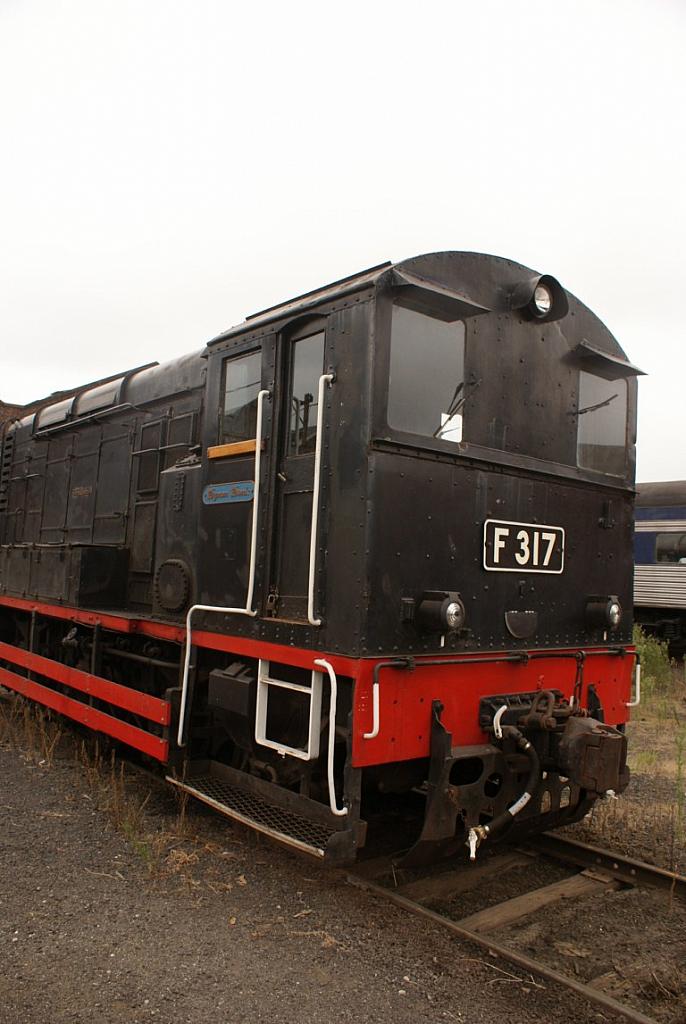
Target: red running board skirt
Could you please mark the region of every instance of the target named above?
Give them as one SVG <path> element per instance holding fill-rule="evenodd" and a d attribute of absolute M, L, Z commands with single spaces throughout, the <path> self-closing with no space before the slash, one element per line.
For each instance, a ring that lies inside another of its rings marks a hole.
<path fill-rule="evenodd" d="M 171 719 L 171 707 L 169 702 L 142 693 L 100 677 L 4 643 L 0 643 L 0 659 L 28 670 L 164 726 L 168 726 Z M 163 762 L 168 761 L 169 745 L 168 740 L 152 734 L 23 676 L 0 666 L 0 684 L 48 707 L 91 728 L 105 733 Z"/>

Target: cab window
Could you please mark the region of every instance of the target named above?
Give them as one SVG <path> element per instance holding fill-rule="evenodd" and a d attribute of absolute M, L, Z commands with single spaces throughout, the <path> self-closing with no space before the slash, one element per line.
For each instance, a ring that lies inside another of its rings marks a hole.
<path fill-rule="evenodd" d="M 233 443 L 239 441 L 255 439 L 256 433 L 257 399 L 261 384 L 261 353 L 257 351 L 244 355 L 224 360 L 222 395 L 220 439 L 221 443 Z"/>
<path fill-rule="evenodd" d="M 463 412 L 466 400 L 464 373 L 465 328 L 463 321 L 447 322 L 418 311 L 395 304 L 392 309 L 388 411 L 388 425 L 396 430 L 456 443 L 463 439 Z"/>
<path fill-rule="evenodd" d="M 291 368 L 289 425 L 288 436 L 288 455 L 301 455 L 315 452 L 317 413 L 318 387 L 320 377 L 323 371 L 325 332 L 321 331 L 293 342 Z"/>
<path fill-rule="evenodd" d="M 577 411 L 577 463 L 581 467 L 612 475 L 621 476 L 626 472 L 627 387 L 625 379 L 608 380 L 585 371 L 580 371 Z"/>

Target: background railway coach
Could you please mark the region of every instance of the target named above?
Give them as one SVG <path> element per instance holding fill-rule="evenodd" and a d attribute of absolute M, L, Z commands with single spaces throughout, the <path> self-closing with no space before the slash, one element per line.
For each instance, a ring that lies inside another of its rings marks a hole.
<path fill-rule="evenodd" d="M 668 642 L 670 654 L 674 657 L 682 657 L 686 651 L 686 481 L 638 483 L 636 501 L 634 601 L 635 618 L 646 631 Z"/>
<path fill-rule="evenodd" d="M 0 683 L 134 747 L 165 765 L 170 780 L 229 815 L 302 849 L 340 861 L 353 859 L 369 828 L 404 822 L 410 863 L 468 841 L 472 854 L 487 837 L 510 828 L 538 829 L 582 815 L 598 795 L 627 785 L 625 725 L 634 658 L 631 643 L 632 512 L 636 371 L 603 324 L 553 278 L 500 258 L 452 251 L 379 266 L 250 317 L 189 357 L 132 371 L 81 389 L 4 428 L 0 490 Z"/>

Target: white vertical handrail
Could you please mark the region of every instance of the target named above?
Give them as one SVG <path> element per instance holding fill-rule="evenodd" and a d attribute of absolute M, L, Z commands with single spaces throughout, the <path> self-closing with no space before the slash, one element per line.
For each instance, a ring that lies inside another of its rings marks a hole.
<path fill-rule="evenodd" d="M 256 433 L 256 447 L 254 471 L 254 487 L 249 570 L 249 581 L 245 609 L 247 614 L 255 616 L 256 612 L 252 610 L 254 591 L 254 585 L 256 569 L 256 554 L 259 505 L 259 493 L 261 469 L 263 406 L 265 399 L 270 396 L 270 390 L 263 389 L 258 393 L 257 402 Z"/>
<path fill-rule="evenodd" d="M 179 722 L 177 733 L 177 743 L 179 747 L 185 746 L 183 738 L 185 723 L 192 641 L 192 617 L 197 611 L 228 614 L 240 614 L 255 617 L 256 613 L 252 607 L 253 602 L 256 558 L 261 462 L 263 407 L 265 399 L 270 397 L 270 391 L 262 388 L 257 397 L 256 447 L 255 455 L 253 505 L 248 586 L 245 607 L 212 606 L 199 604 L 192 605 L 187 612 L 185 623 L 186 630 L 184 662 L 180 703 Z"/>
<path fill-rule="evenodd" d="M 308 620 L 311 625 L 317 626 L 321 625 L 321 618 L 315 618 L 314 609 L 314 594 L 316 570 L 316 554 L 321 464 L 321 445 L 323 422 L 324 389 L 336 379 L 333 373 L 321 374 L 319 381 L 314 470 L 310 544 L 309 563 L 308 604 Z"/>
<path fill-rule="evenodd" d="M 363 738 L 367 740 L 376 738 L 379 734 L 380 728 L 380 685 L 378 680 L 373 683 L 372 692 L 373 722 L 371 731 L 363 734 Z"/>
<path fill-rule="evenodd" d="M 633 700 L 626 702 L 626 707 L 631 708 L 639 706 L 641 701 L 641 663 L 637 656 L 635 667 L 635 684 L 634 688 L 635 696 Z"/>
<path fill-rule="evenodd" d="M 330 809 L 335 816 L 344 816 L 348 814 L 347 807 L 339 808 L 336 801 L 334 781 L 334 759 L 335 725 L 337 702 L 337 678 L 332 665 L 326 659 L 315 659 L 314 664 L 323 667 L 328 673 L 331 688 L 330 697 L 328 737 L 327 772 Z"/>

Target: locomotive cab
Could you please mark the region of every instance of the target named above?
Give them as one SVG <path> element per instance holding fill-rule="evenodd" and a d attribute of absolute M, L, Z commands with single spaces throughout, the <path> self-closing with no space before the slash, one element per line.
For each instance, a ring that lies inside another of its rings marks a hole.
<path fill-rule="evenodd" d="M 599 792 L 622 789 L 627 781 L 625 740 L 615 728 L 625 723 L 631 665 L 630 552 L 636 371 L 604 326 L 555 281 L 503 260 L 472 254 L 438 254 L 375 270 L 255 317 L 209 344 L 208 416 L 201 535 L 218 539 L 204 549 L 202 604 L 236 607 L 254 579 L 257 615 L 231 624 L 236 632 L 340 656 L 334 746 L 338 793 L 354 783 L 358 802 L 378 807 L 378 793 L 422 793 L 428 807 L 440 787 L 451 795 L 447 826 L 425 828 L 421 846 L 446 844 L 460 827 L 471 828 L 501 815 L 523 787 L 530 766 L 523 752 L 492 743 L 494 715 L 513 728 L 529 714 L 545 785 L 532 818 L 573 820 Z M 313 757 L 312 715 L 326 725 L 327 673 L 264 658 L 253 669 L 254 697 L 245 699 L 241 726 L 231 698 L 215 678 L 209 701 L 243 738 L 260 722 L 243 753 L 257 774 L 323 797 L 328 784 Z M 260 444 L 264 505 L 259 511 L 257 554 L 249 564 L 256 446 Z M 594 757 L 604 766 L 592 780 L 583 765 Z M 575 700 L 587 723 L 569 726 Z M 434 806 L 426 820 L 447 815 Z M 261 393 L 260 438 L 255 438 Z"/>

